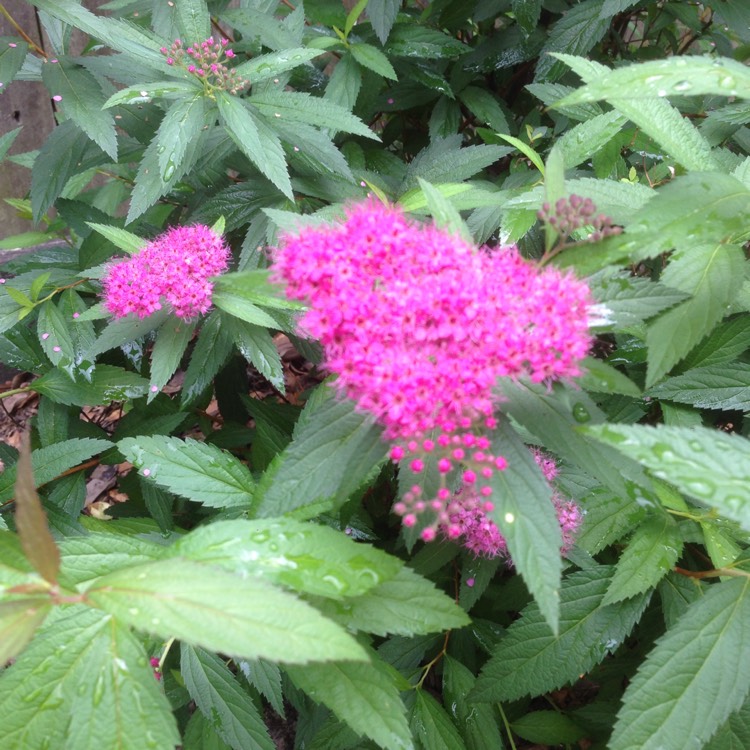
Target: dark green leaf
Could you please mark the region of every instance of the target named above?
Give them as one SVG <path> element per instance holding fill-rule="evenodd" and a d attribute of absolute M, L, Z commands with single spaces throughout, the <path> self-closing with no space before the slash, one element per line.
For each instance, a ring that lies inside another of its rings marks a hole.
<path fill-rule="evenodd" d="M 750 365 L 742 363 L 729 363 L 692 369 L 679 376 L 669 378 L 648 392 L 651 397 L 670 400 L 706 409 L 750 411 Z"/>
<path fill-rule="evenodd" d="M 149 402 L 153 399 L 168 382 L 179 366 L 182 358 L 192 338 L 197 323 L 174 320 L 167 320 L 159 330 L 152 350 L 151 363 L 151 385 L 149 391 Z"/>
<path fill-rule="evenodd" d="M 398 0 L 370 0 L 367 7 L 367 15 L 378 38 L 381 44 L 385 44 L 398 14 L 400 4 Z"/>
<path fill-rule="evenodd" d="M 397 80 L 397 76 L 391 64 L 386 56 L 382 52 L 372 45 L 364 43 L 354 43 L 350 45 L 349 50 L 353 57 L 359 64 L 385 78 L 392 80 Z"/>
<path fill-rule="evenodd" d="M 719 365 L 730 363 L 750 347 L 750 320 L 744 316 L 740 316 L 719 325 L 694 348 L 682 362 L 682 366 L 686 369 Z"/>
<path fill-rule="evenodd" d="M 28 50 L 28 44 L 21 37 L 0 36 L 0 93 L 4 92 L 9 83 L 13 80 L 23 64 Z"/>
<path fill-rule="evenodd" d="M 575 743 L 586 736 L 586 732 L 564 714 L 551 711 L 532 711 L 511 723 L 511 727 L 516 734 L 526 740 L 534 743 L 555 745 Z"/>
<path fill-rule="evenodd" d="M 265 697 L 278 715 L 285 717 L 282 689 L 282 676 L 278 666 L 261 659 L 254 660 L 243 660 L 238 663 L 238 667 L 249 683 Z"/>
<path fill-rule="evenodd" d="M 417 689 L 415 696 L 415 702 L 411 717 L 411 725 L 413 733 L 419 740 L 423 750 L 465 750 L 465 746 L 458 731 L 445 710 L 430 693 L 422 689 Z"/>
<path fill-rule="evenodd" d="M 275 388 L 283 393 L 285 389 L 283 369 L 280 356 L 270 332 L 265 328 L 249 323 L 242 323 L 233 318 L 225 318 L 224 325 L 231 334 L 238 349 L 245 359 L 253 365 Z"/>
<path fill-rule="evenodd" d="M 100 404 L 108 404 L 114 401 L 125 401 L 145 395 L 149 386 L 148 381 L 133 373 L 118 367 L 106 365 L 98 365 L 91 376 L 90 382 L 82 381 L 74 383 L 65 373 L 59 370 L 52 370 L 30 383 L 33 390 L 62 404 L 84 406 L 92 406 Z"/>

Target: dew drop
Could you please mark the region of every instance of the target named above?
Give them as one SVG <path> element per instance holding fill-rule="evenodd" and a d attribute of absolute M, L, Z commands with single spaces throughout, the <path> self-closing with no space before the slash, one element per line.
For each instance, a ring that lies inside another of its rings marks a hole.
<path fill-rule="evenodd" d="M 573 417 L 577 422 L 581 423 L 585 423 L 591 420 L 591 415 L 583 404 L 578 402 L 572 407 L 572 413 Z"/>
<path fill-rule="evenodd" d="M 681 92 L 686 91 L 692 88 L 692 84 L 687 80 L 683 80 L 674 85 L 673 88 L 676 91 Z"/>
<path fill-rule="evenodd" d="M 506 523 L 512 523 L 515 521 L 515 517 L 513 513 L 509 512 L 505 514 L 504 519 Z"/>

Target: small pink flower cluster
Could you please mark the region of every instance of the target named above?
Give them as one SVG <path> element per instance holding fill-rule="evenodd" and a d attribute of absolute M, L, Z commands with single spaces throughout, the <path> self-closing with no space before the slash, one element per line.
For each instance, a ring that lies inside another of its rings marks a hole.
<path fill-rule="evenodd" d="M 222 55 L 227 59 L 235 58 L 235 53 L 226 47 L 230 41 L 224 37 L 217 42 L 212 35 L 207 40 L 184 47 L 182 41 L 177 38 L 170 48 L 164 47 L 160 48 L 161 53 L 166 56 L 167 65 L 185 66 L 189 72 L 201 79 L 211 87 L 228 91 L 233 94 L 237 94 L 250 82 L 240 77 L 235 70 L 228 67 L 222 62 Z"/>
<path fill-rule="evenodd" d="M 504 557 L 510 561 L 506 542 L 496 525 L 470 495 L 464 497 L 465 490 L 454 496 L 449 507 L 449 523 L 441 525 L 440 530 L 447 538 L 460 540 L 461 544 L 476 555 L 489 558 Z M 573 501 L 562 496 L 557 490 L 553 489 L 552 499 L 557 515 L 562 535 L 562 550 L 564 554 L 572 548 L 575 535 L 582 521 L 582 514 L 578 505 Z M 553 459 L 536 450 L 532 450 L 534 458 L 549 483 L 553 482 L 559 471 Z"/>
<path fill-rule="evenodd" d="M 126 259 L 111 265 L 103 281 L 103 295 L 105 308 L 118 319 L 132 313 L 143 319 L 162 307 L 162 297 L 169 304 L 177 317 L 189 320 L 210 309 L 213 285 L 208 279 L 226 270 L 230 253 L 225 241 L 204 224 L 172 228 L 147 244 L 142 250 Z"/>
<path fill-rule="evenodd" d="M 458 237 L 434 227 L 415 225 L 396 209 L 372 201 L 350 208 L 345 222 L 335 226 L 306 228 L 295 235 L 286 235 L 275 255 L 277 279 L 287 282 L 287 295 L 312 304 L 301 324 L 324 345 L 327 369 L 338 375 L 336 387 L 384 425 L 384 438 L 396 442 L 390 456 L 396 463 L 406 459 L 413 473 L 423 472 L 428 453 L 435 457 L 442 484 L 438 497 L 424 499 L 416 486 L 394 507 L 408 525 L 415 525 L 419 512 L 432 510 L 435 521 L 421 532 L 425 541 L 434 538 L 439 527 L 450 523 L 451 494 L 444 479 L 452 470 L 461 468 L 466 500 L 474 497 L 477 512 L 491 511 L 489 479 L 506 465 L 504 459 L 489 452 L 490 443 L 479 431 L 495 427 L 493 387 L 498 377 L 530 376 L 536 382 L 579 374 L 578 362 L 586 355 L 590 344 L 587 322 L 589 289 L 570 275 L 551 268 L 542 270 L 522 259 L 515 247 L 479 251 Z"/>

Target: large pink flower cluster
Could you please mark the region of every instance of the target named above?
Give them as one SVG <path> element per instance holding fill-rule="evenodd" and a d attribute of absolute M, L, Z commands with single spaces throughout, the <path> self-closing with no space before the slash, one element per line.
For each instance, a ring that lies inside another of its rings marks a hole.
<path fill-rule="evenodd" d="M 126 259 L 111 265 L 103 281 L 103 295 L 105 308 L 118 319 L 132 313 L 143 319 L 162 307 L 162 299 L 168 303 L 177 317 L 189 320 L 210 309 L 213 286 L 209 278 L 226 271 L 230 252 L 223 239 L 205 225 L 174 227 L 150 242 L 137 253 Z"/>
<path fill-rule="evenodd" d="M 286 282 L 288 296 L 308 302 L 311 307 L 302 320 L 303 327 L 323 344 L 328 369 L 338 375 L 336 387 L 384 425 L 384 438 L 396 443 L 390 455 L 396 461 L 406 460 L 414 473 L 424 470 L 426 454 L 436 454 L 438 472 L 444 476 L 460 466 L 468 497 L 476 497 L 479 512 L 491 507 L 487 482 L 494 472 L 505 468 L 505 460 L 488 452 L 489 442 L 480 431 L 495 424 L 493 387 L 499 377 L 528 376 L 537 382 L 580 374 L 578 364 L 591 346 L 587 323 L 589 292 L 585 284 L 552 268 L 540 269 L 522 258 L 515 247 L 479 250 L 442 229 L 412 223 L 399 210 L 371 201 L 350 208 L 345 221 L 335 226 L 309 227 L 284 237 L 274 257 L 277 278 Z M 450 523 L 448 508 L 452 495 L 443 484 L 439 497 L 424 499 L 415 487 L 396 507 L 407 525 L 415 525 L 418 513 L 429 508 L 435 515 L 435 522 L 423 531 L 423 539 L 433 539 L 440 525 Z"/>

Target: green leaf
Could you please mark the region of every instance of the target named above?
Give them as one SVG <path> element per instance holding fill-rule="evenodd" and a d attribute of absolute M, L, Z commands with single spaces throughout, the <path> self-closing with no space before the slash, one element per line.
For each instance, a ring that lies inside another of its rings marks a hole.
<path fill-rule="evenodd" d="M 624 374 L 615 368 L 593 357 L 588 357 L 581 363 L 586 370 L 585 374 L 577 379 L 578 384 L 587 391 L 625 395 L 640 399 L 642 395 L 638 386 Z"/>
<path fill-rule="evenodd" d="M 65 405 L 90 406 L 110 403 L 114 401 L 125 401 L 145 395 L 149 386 L 148 381 L 132 372 L 114 366 L 98 365 L 92 374 L 90 382 L 74 382 L 63 372 L 57 369 L 51 370 L 41 377 L 33 381 L 30 385 L 33 390 Z"/>
<path fill-rule="evenodd" d="M 48 527 L 47 518 L 38 495 L 32 471 L 32 460 L 27 437 L 20 447 L 18 461 L 16 465 L 15 496 L 16 503 L 15 522 L 23 552 L 36 571 L 51 585 L 56 585 L 60 566 L 60 554 Z"/>
<path fill-rule="evenodd" d="M 54 366 L 67 365 L 65 369 L 72 368 L 76 363 L 76 354 L 74 344 L 69 331 L 70 321 L 66 321 L 61 312 L 51 299 L 40 306 L 38 318 L 37 328 L 42 348 Z"/>
<path fill-rule="evenodd" d="M 31 640 L 39 627 L 44 621 L 52 608 L 52 604 L 49 596 L 29 596 L 0 602 L 0 664 L 5 664 L 19 655 Z"/>
<path fill-rule="evenodd" d="M 158 145 L 157 150 L 158 164 L 165 183 L 169 180 L 175 171 L 180 171 L 184 160 L 189 152 L 189 146 L 199 135 L 204 126 L 213 122 L 213 117 L 208 114 L 203 93 L 199 92 L 192 97 L 183 98 L 174 103 L 167 111 L 159 126 L 156 138 Z"/>
<path fill-rule="evenodd" d="M 47 63 L 42 65 L 42 77 L 46 87 L 54 97 L 62 97 L 57 106 L 106 153 L 113 161 L 117 161 L 117 141 L 114 118 L 111 113 L 104 110 L 103 106 L 106 99 L 95 76 L 84 68 L 65 58 L 56 63 Z"/>
<path fill-rule="evenodd" d="M 180 670 L 191 697 L 205 717 L 225 742 L 234 750 L 275 750 L 275 745 L 269 736 L 266 727 L 251 698 L 241 687 L 222 659 L 202 649 L 181 644 L 180 651 L 181 655 Z"/>
<path fill-rule="evenodd" d="M 13 81 L 16 75 L 21 68 L 25 60 L 28 50 L 28 44 L 21 37 L 0 36 L 0 93 L 4 92 L 9 83 Z"/>
<path fill-rule="evenodd" d="M 124 750 L 142 750 L 153 743 L 160 748 L 174 747 L 180 740 L 170 707 L 159 684 L 154 678 L 142 646 L 129 630 L 100 612 L 79 606 L 55 614 L 11 668 L 5 670 L 0 678 L 0 713 L 3 717 L 3 747 L 9 750 L 49 747 L 74 747 L 78 750 L 117 748 Z"/>
<path fill-rule="evenodd" d="M 331 709 L 338 718 L 348 724 L 354 731 L 375 741 L 379 747 L 389 750 L 410 750 L 413 746 L 404 705 L 398 692 L 408 686 L 400 675 L 375 655 L 371 654 L 372 663 L 360 662 L 330 662 L 323 665 L 287 666 L 285 670 L 295 685 L 306 693 L 317 703 L 321 703 Z"/>
<path fill-rule="evenodd" d="M 30 231 L 17 234 L 6 237 L 0 241 L 0 250 L 14 250 L 31 247 L 50 241 L 51 235 L 46 232 L 36 231 Z"/>
<path fill-rule="evenodd" d="M 682 361 L 682 366 L 686 369 L 719 365 L 733 362 L 736 358 L 750 347 L 750 322 L 746 316 L 739 316 L 716 326 L 709 335 L 704 338 Z"/>
<path fill-rule="evenodd" d="M 182 38 L 190 44 L 199 43 L 207 39 L 211 31 L 211 21 L 205 0 L 183 0 L 174 6 L 178 28 Z"/>
<path fill-rule="evenodd" d="M 607 606 L 602 604 L 614 570 L 607 566 L 599 566 L 574 573 L 563 580 L 560 599 L 560 633 L 556 636 L 551 633 L 536 603 L 530 604 L 510 627 L 482 671 L 468 700 L 486 702 L 517 700 L 527 695 L 537 695 L 548 692 L 575 681 L 603 659 L 607 654 L 616 650 L 638 620 L 649 599 L 645 595 Z"/>
<path fill-rule="evenodd" d="M 136 235 L 121 228 L 90 222 L 85 222 L 89 227 L 106 238 L 110 242 L 118 248 L 123 250 L 129 254 L 136 253 L 147 244 L 147 241 Z"/>
<path fill-rule="evenodd" d="M 222 323 L 222 317 L 215 310 L 203 324 L 184 378 L 182 394 L 182 407 L 185 408 L 203 393 L 226 362 L 233 350 L 233 342 L 229 333 Z"/>
<path fill-rule="evenodd" d="M 0 136 L 0 161 L 2 161 L 13 144 L 16 138 L 21 133 L 22 125 Z"/>
<path fill-rule="evenodd" d="M 415 691 L 415 702 L 411 717 L 411 724 L 414 735 L 418 738 L 423 750 L 465 750 L 465 746 L 458 731 L 445 710 L 430 693 L 420 688 Z"/>
<path fill-rule="evenodd" d="M 659 639 L 625 692 L 623 703 L 608 747 L 614 750 L 666 747 L 681 748 L 705 743 L 730 714 L 741 706 L 750 688 L 750 654 L 747 624 L 750 619 L 750 580 L 743 578 L 723 582 L 709 587 L 703 597 L 694 602 L 675 626 Z"/>
<path fill-rule="evenodd" d="M 613 97 L 608 100 L 610 104 L 664 148 L 666 152 L 688 170 L 707 171 L 718 169 L 718 164 L 707 141 L 695 127 L 665 100 L 657 97 L 634 100 Z M 609 69 L 599 63 L 570 55 L 559 54 L 554 55 L 571 68 L 588 83 L 610 73 Z M 582 9 L 586 5 L 599 0 L 590 0 L 575 7 Z M 607 28 L 610 21 L 606 21 Z"/>
<path fill-rule="evenodd" d="M 323 98 L 350 111 L 355 107 L 362 85 L 362 70 L 351 54 L 346 53 L 340 58 L 331 75 Z"/>
<path fill-rule="evenodd" d="M 137 84 L 121 89 L 111 96 L 103 105 L 105 109 L 120 105 L 149 103 L 153 98 L 180 99 L 194 96 L 202 90 L 199 83 L 192 80 L 183 81 L 175 80 L 169 80 Z M 162 65 L 165 62 L 162 57 Z"/>
<path fill-rule="evenodd" d="M 259 55 L 235 68 L 237 75 L 242 78 L 249 79 L 254 86 L 263 81 L 274 78 L 295 68 L 322 54 L 323 50 L 306 48 L 291 48 L 276 52 Z"/>
<path fill-rule="evenodd" d="M 624 600 L 644 592 L 655 586 L 674 566 L 682 549 L 682 538 L 677 525 L 668 513 L 659 513 L 651 516 L 637 528 L 619 561 L 611 584 L 603 601 L 605 605 Z"/>
<path fill-rule="evenodd" d="M 259 579 L 243 578 L 216 568 L 183 559 L 171 559 L 122 569 L 101 578 L 85 593 L 92 605 L 105 610 L 122 622 L 163 638 L 175 637 L 188 643 L 236 657 L 252 659 L 259 657 L 286 663 L 302 663 L 342 659 L 358 661 L 368 658 L 360 645 L 341 628 L 325 618 L 313 607 Z"/>
<path fill-rule="evenodd" d="M 670 400 L 691 405 L 698 408 L 707 409 L 750 411 L 750 365 L 742 363 L 729 363 L 692 369 L 679 376 L 669 378 L 647 392 L 651 397 Z"/>
<path fill-rule="evenodd" d="M 419 186 L 424 196 L 429 211 L 433 218 L 435 225 L 460 238 L 468 244 L 473 244 L 473 239 L 468 229 L 462 220 L 460 214 L 438 188 L 418 177 Z"/>
<path fill-rule="evenodd" d="M 152 350 L 151 363 L 151 383 L 148 400 L 150 403 L 168 382 L 179 366 L 182 358 L 191 340 L 197 323 L 174 320 L 167 320 L 159 330 Z"/>
<path fill-rule="evenodd" d="M 280 355 L 270 332 L 265 328 L 249 323 L 241 323 L 233 318 L 225 318 L 224 325 L 232 336 L 239 351 L 275 388 L 283 393 L 285 389 L 284 376 Z"/>
<path fill-rule="evenodd" d="M 501 133 L 510 132 L 506 117 L 496 98 L 487 90 L 474 86 L 468 86 L 458 93 L 458 97 L 461 101 L 479 121 L 486 124 L 496 132 Z"/>
<path fill-rule="evenodd" d="M 540 156 L 531 146 L 520 139 L 507 134 L 500 133 L 496 135 L 504 141 L 508 142 L 529 159 L 534 166 L 538 169 L 542 177 L 546 176 L 544 164 Z"/>
<path fill-rule="evenodd" d="M 87 354 L 87 358 L 94 359 L 98 355 L 117 347 L 142 338 L 163 324 L 169 317 L 169 312 L 165 307 L 144 318 L 139 318 L 133 315 L 111 321 L 101 332 L 94 345 Z"/>
<path fill-rule="evenodd" d="M 111 443 L 106 440 L 87 438 L 76 438 L 34 450 L 31 454 L 31 466 L 37 486 L 41 486 L 51 481 L 67 470 L 87 460 L 96 454 L 104 451 L 111 447 Z M 17 465 L 7 466 L 0 476 L 0 500 L 6 500 L 11 497 L 16 476 Z M 69 381 L 66 375 L 61 375 Z"/>
<path fill-rule="evenodd" d="M 750 444 L 746 438 L 702 427 L 649 427 L 641 425 L 599 425 L 586 428 L 587 434 L 600 441 L 611 445 L 624 454 L 644 464 L 659 478 L 674 484 L 679 490 L 716 509 L 726 517 L 739 523 L 746 531 L 750 531 Z"/>
<path fill-rule="evenodd" d="M 370 0 L 367 7 L 367 15 L 372 25 L 373 29 L 381 44 L 385 45 L 398 13 L 400 6 L 399 0 Z"/>
<path fill-rule="evenodd" d="M 318 600 L 317 605 L 325 613 L 351 629 L 381 635 L 393 634 L 404 635 L 424 634 L 462 627 L 469 623 L 468 615 L 448 596 L 435 588 L 434 584 L 416 573 L 408 567 L 404 567 L 391 579 L 373 588 L 362 596 L 349 598 L 342 602 Z"/>
<path fill-rule="evenodd" d="M 493 436 L 492 454 L 504 456 L 509 466 L 503 471 L 495 471 L 489 482 L 495 509 L 488 514 L 498 527 L 507 543 L 509 554 L 529 591 L 533 596 L 553 632 L 557 633 L 560 580 L 562 565 L 560 550 L 562 543 L 560 527 L 552 500 L 552 489 L 544 478 L 531 453 L 508 423 L 503 420 Z"/>
<path fill-rule="evenodd" d="M 714 94 L 718 96 L 743 96 L 750 99 L 750 71 L 742 64 L 729 58 L 713 56 L 680 56 L 638 63 L 618 68 L 597 79 L 561 100 L 558 104 L 569 105 L 605 99 L 626 97 L 636 99 L 652 96 L 658 97 Z"/>
<path fill-rule="evenodd" d="M 744 264 L 743 252 L 738 246 L 719 244 L 711 247 L 694 248 L 689 259 L 697 272 L 697 283 L 692 290 L 693 296 L 676 307 L 664 313 L 649 325 L 646 337 L 649 353 L 646 385 L 650 386 L 657 382 L 698 343 L 710 332 L 727 312 L 727 306 L 740 288 Z"/>
<path fill-rule="evenodd" d="M 612 111 L 600 115 L 577 125 L 564 133 L 558 140 L 556 144 L 562 151 L 564 164 L 566 169 L 574 167 L 588 160 L 615 137 L 627 122 L 627 117 L 616 111 Z"/>
<path fill-rule="evenodd" d="M 396 73 L 387 57 L 382 52 L 372 45 L 364 43 L 354 43 L 349 46 L 349 50 L 354 58 L 359 64 L 368 69 L 385 78 L 392 80 L 397 80 Z"/>
<path fill-rule="evenodd" d="M 549 710 L 541 710 L 528 713 L 511 723 L 511 727 L 514 733 L 529 742 L 554 745 L 564 744 L 572 744 L 585 737 L 587 733 L 564 714 Z"/>
<path fill-rule="evenodd" d="M 446 654 L 443 658 L 444 671 L 443 675 L 444 705 L 448 707 L 468 750 L 498 750 L 505 747 L 492 706 L 482 703 L 470 703 L 467 699 L 477 679 L 469 669 L 459 661 Z"/>
<path fill-rule="evenodd" d="M 183 750 L 231 750 L 229 746 L 224 742 L 213 727 L 211 721 L 207 720 L 200 711 L 194 711 L 190 717 L 185 728 L 183 736 L 182 745 Z"/>
<path fill-rule="evenodd" d="M 704 746 L 706 750 L 743 750 L 750 745 L 750 701 L 746 701 L 738 711 L 730 715 L 727 720 L 708 744 Z"/>
<path fill-rule="evenodd" d="M 251 96 L 248 102 L 272 122 L 274 117 L 286 122 L 302 122 L 337 131 L 350 133 L 372 139 L 378 140 L 377 135 L 358 118 L 345 108 L 325 99 L 302 92 L 281 92 L 269 91 L 262 94 Z"/>
<path fill-rule="evenodd" d="M 387 580 L 392 579 L 402 567 L 401 561 L 365 544 L 355 542 L 342 533 L 326 527 L 283 518 L 251 521 L 218 521 L 190 532 L 170 548 L 170 554 L 220 566 L 239 574 L 258 576 L 301 592 L 335 599 L 360 596 Z"/>
<path fill-rule="evenodd" d="M 287 197 L 292 198 L 293 194 L 283 150 L 277 136 L 262 120 L 254 115 L 242 100 L 221 91 L 217 93 L 217 102 L 220 114 L 228 133 L 243 154 Z"/>
<path fill-rule="evenodd" d="M 268 470 L 259 483 L 257 515 L 261 517 L 281 515 L 317 501 L 332 498 L 338 506 L 342 504 L 386 457 L 389 448 L 381 438 L 381 431 L 368 416 L 356 411 L 352 402 L 338 399 L 329 386 L 325 386 L 317 403 L 308 402 L 291 444 Z"/>
<path fill-rule="evenodd" d="M 118 443 L 118 447 L 126 458 L 138 468 L 142 475 L 173 492 L 211 507 L 241 507 L 248 509 L 253 506 L 254 481 L 249 471 L 237 458 L 215 446 L 188 438 L 184 440 L 174 437 L 141 437 L 125 438 Z"/>
<path fill-rule="evenodd" d="M 261 659 L 240 661 L 237 666 L 249 683 L 266 698 L 276 713 L 282 717 L 285 717 L 282 688 L 282 675 L 278 666 Z"/>

